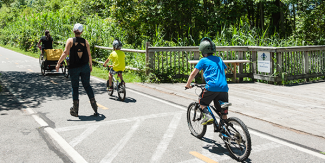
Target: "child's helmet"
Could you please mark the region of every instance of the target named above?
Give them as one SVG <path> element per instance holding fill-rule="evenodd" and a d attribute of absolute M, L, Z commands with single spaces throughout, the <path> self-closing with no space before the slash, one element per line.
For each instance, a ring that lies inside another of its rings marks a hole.
<path fill-rule="evenodd" d="M 113 47 L 116 49 L 120 49 L 122 46 L 122 44 L 119 39 L 115 39 L 113 42 Z"/>
<path fill-rule="evenodd" d="M 205 54 L 213 53 L 216 52 L 216 47 L 214 43 L 212 42 L 210 38 L 206 37 L 205 37 L 201 40 L 200 44 L 199 49 L 202 53 L 202 55 Z"/>

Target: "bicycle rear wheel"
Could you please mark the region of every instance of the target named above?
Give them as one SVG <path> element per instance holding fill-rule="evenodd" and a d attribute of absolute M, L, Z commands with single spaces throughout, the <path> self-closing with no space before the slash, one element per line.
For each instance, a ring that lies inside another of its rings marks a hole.
<path fill-rule="evenodd" d="M 203 114 L 197 103 L 193 102 L 188 107 L 187 114 L 187 118 L 188 126 L 192 134 L 196 137 L 200 139 L 205 135 L 207 127 L 206 125 L 202 125 L 201 123 L 203 119 Z"/>
<path fill-rule="evenodd" d="M 117 90 L 118 94 L 119 97 L 121 101 L 124 101 L 125 99 L 126 94 L 125 85 L 121 83 L 120 83 Z"/>
<path fill-rule="evenodd" d="M 41 64 L 41 72 L 43 76 L 47 75 L 45 73 L 45 62 L 44 60 Z"/>
<path fill-rule="evenodd" d="M 242 161 L 246 160 L 249 156 L 251 151 L 251 138 L 248 130 L 245 124 L 238 118 L 234 117 L 230 117 L 229 119 L 228 117 L 228 124 L 227 128 L 230 134 L 230 138 L 224 138 L 226 145 L 227 150 L 230 152 L 231 156 L 235 158 L 236 160 L 241 162 Z"/>

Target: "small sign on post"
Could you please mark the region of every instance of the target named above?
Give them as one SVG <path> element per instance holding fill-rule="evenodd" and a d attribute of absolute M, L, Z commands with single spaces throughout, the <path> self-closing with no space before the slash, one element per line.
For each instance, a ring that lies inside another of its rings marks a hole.
<path fill-rule="evenodd" d="M 270 61 L 271 57 L 270 52 L 266 52 L 260 51 L 262 52 L 258 52 L 258 70 L 259 72 L 263 72 L 270 73 Z"/>

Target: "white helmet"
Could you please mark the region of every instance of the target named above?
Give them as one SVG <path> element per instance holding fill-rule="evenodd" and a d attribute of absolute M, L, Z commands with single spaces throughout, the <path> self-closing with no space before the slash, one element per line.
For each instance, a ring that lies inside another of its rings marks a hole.
<path fill-rule="evenodd" d="M 119 49 L 122 48 L 122 43 L 118 40 L 120 39 L 115 39 L 113 42 L 113 46 L 115 49 Z"/>

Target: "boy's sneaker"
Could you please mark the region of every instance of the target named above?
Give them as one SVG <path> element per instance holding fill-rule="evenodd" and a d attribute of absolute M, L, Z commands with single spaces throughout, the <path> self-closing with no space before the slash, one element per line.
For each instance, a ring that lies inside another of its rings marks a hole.
<path fill-rule="evenodd" d="M 110 86 L 108 89 L 108 91 L 112 91 L 113 90 L 113 86 Z"/>
<path fill-rule="evenodd" d="M 204 125 L 209 125 L 213 123 L 214 121 L 214 120 L 210 114 L 211 113 L 203 113 L 204 116 L 202 121 L 201 124 Z"/>

